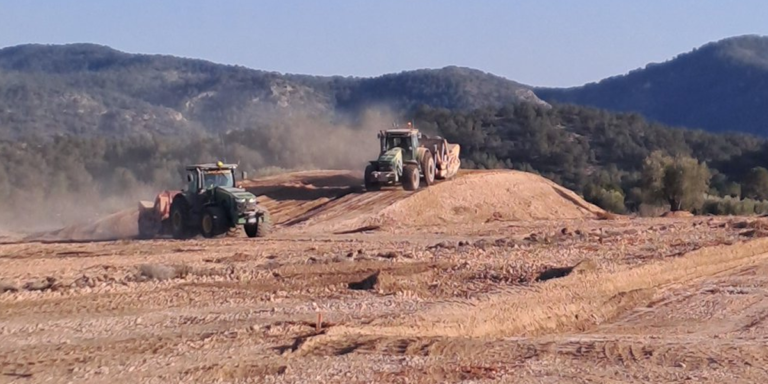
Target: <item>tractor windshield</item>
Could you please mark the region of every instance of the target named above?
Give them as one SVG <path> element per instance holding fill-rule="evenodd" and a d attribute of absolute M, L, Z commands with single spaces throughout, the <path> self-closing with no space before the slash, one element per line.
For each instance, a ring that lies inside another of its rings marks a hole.
<path fill-rule="evenodd" d="M 228 170 L 224 171 L 209 171 L 203 174 L 203 186 L 205 189 L 212 188 L 216 186 L 229 187 L 234 187 L 232 172 Z"/>
<path fill-rule="evenodd" d="M 386 139 L 386 146 L 385 150 L 387 150 L 398 147 L 402 148 L 404 150 L 409 150 L 411 145 L 411 138 L 406 136 L 388 136 Z"/>

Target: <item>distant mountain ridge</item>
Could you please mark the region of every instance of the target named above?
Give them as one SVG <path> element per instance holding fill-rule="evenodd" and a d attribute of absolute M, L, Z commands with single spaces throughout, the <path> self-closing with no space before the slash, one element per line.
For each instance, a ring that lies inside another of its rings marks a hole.
<path fill-rule="evenodd" d="M 31 44 L 0 49 L 0 140 L 32 134 L 39 135 L 70 134 L 80 136 L 125 136 L 137 134 L 208 134 L 265 126 L 273 118 L 297 112 L 326 119 L 355 116 L 368 107 L 387 107 L 399 113 L 413 110 L 420 105 L 451 110 L 467 110 L 523 103 L 549 107 L 551 103 L 566 103 L 600 108 L 616 112 L 633 112 L 667 125 L 702 129 L 712 132 L 734 131 L 768 136 L 768 55 L 768 37 L 750 35 L 734 37 L 707 44 L 662 63 L 651 63 L 643 68 L 582 86 L 569 88 L 536 88 L 475 69 L 452 66 L 436 69 L 424 69 L 367 77 L 319 76 L 277 73 L 201 60 L 162 55 L 133 54 L 94 44 L 45 45 Z"/>
<path fill-rule="evenodd" d="M 420 105 L 453 109 L 467 109 L 523 102 L 545 105 L 527 86 L 474 69 L 454 67 L 408 71 L 371 78 L 329 77 L 283 74 L 164 55 L 130 54 L 95 44 L 71 44 L 67 45 L 24 45 L 0 49 L 0 138 L 10 138 L 25 134 L 61 134 L 122 136 L 139 133 L 177 134 L 181 132 L 207 133 L 253 127 L 263 123 L 274 112 L 284 113 L 296 110 L 312 115 L 353 114 L 368 106 L 383 105 L 398 110 L 408 110 Z"/>
<path fill-rule="evenodd" d="M 662 63 L 653 63 L 624 75 L 607 78 L 598 82 L 571 88 L 534 88 L 534 92 L 544 100 L 553 103 L 568 103 L 596 107 L 618 112 L 637 112 L 650 119 L 670 125 L 704 129 L 713 132 L 736 131 L 768 136 L 768 41 L 768 37 L 749 35 L 729 38 L 707 44 Z"/>

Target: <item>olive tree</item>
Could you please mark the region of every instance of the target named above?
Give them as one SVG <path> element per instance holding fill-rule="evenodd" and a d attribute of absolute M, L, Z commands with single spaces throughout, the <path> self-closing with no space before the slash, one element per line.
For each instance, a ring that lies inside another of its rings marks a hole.
<path fill-rule="evenodd" d="M 645 160 L 642 173 L 642 179 L 645 201 L 651 203 L 668 203 L 672 211 L 689 210 L 699 209 L 703 205 L 705 194 L 708 190 L 711 174 L 706 163 L 702 163 L 691 157 L 679 155 L 673 158 L 657 151 L 652 153 Z"/>

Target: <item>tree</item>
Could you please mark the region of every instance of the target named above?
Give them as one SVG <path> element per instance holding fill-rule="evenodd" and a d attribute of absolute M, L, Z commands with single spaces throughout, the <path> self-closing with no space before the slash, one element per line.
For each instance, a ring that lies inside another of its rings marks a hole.
<path fill-rule="evenodd" d="M 662 202 L 665 196 L 664 189 L 664 176 L 667 167 L 672 163 L 673 159 L 661 151 L 658 150 L 653 152 L 644 160 L 641 175 L 641 183 L 643 194 L 643 202 L 652 204 Z"/>
<path fill-rule="evenodd" d="M 685 156 L 679 156 L 674 159 L 673 163 L 666 168 L 664 176 L 664 189 L 665 197 L 672 211 L 699 209 L 703 205 L 705 194 L 709 187 L 709 183 L 711 175 L 706 163 L 700 163 L 695 159 Z"/>
<path fill-rule="evenodd" d="M 711 174 L 707 165 L 691 157 L 679 155 L 673 158 L 658 152 L 654 152 L 645 160 L 643 169 L 642 182 L 644 190 L 645 202 L 652 203 L 658 203 L 663 202 L 668 203 L 672 211 L 700 209 L 703 204 L 705 194 L 708 190 Z"/>
<path fill-rule="evenodd" d="M 761 167 L 756 167 L 751 169 L 746 178 L 743 188 L 744 197 L 760 200 L 764 200 L 768 199 L 768 169 Z"/>

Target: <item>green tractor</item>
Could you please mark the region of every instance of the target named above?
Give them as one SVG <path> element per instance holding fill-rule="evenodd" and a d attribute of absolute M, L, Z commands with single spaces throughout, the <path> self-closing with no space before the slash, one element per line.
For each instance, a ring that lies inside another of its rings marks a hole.
<path fill-rule="evenodd" d="M 140 232 L 150 234 L 152 238 L 165 228 L 177 239 L 189 238 L 199 233 L 208 238 L 226 234 L 233 234 L 241 225 L 248 237 L 263 237 L 270 233 L 272 226 L 268 210 L 257 204 L 255 195 L 241 188 L 236 187 L 235 170 L 238 165 L 219 162 L 215 164 L 202 164 L 187 166 L 187 185 L 185 189 L 159 195 L 153 206 L 146 204 L 140 213 L 139 224 Z M 170 207 L 166 202 L 170 199 Z M 244 172 L 241 178 L 246 178 Z"/>
<path fill-rule="evenodd" d="M 365 169 L 364 178 L 366 190 L 371 191 L 379 190 L 382 185 L 393 185 L 402 183 L 404 189 L 410 191 L 418 190 L 422 179 L 426 187 L 432 185 L 436 179 L 447 179 L 453 177 L 457 172 L 460 166 L 459 154 L 460 148 L 458 144 L 451 144 L 441 137 L 428 137 L 412 127 L 409 122 L 407 129 L 397 128 L 379 132 L 378 137 L 380 141 L 381 149 L 378 159 L 371 162 Z"/>

